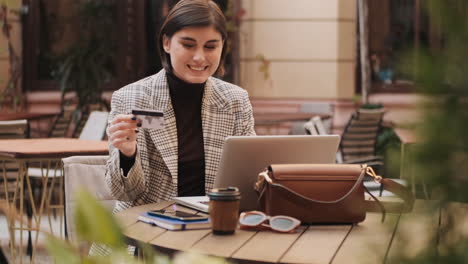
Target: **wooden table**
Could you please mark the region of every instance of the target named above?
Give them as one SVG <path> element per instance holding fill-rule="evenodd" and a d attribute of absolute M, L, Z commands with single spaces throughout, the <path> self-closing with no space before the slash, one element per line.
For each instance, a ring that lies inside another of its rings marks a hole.
<path fill-rule="evenodd" d="M 397 135 L 400 139 L 403 145 L 404 144 L 409 144 L 418 142 L 418 138 L 414 129 L 398 128 L 394 128 L 394 130 Z"/>
<path fill-rule="evenodd" d="M 108 154 L 108 145 L 107 141 L 101 141 L 81 140 L 73 138 L 43 138 L 39 139 L 16 139 L 0 140 L 0 165 L 5 164 L 4 160 L 12 160 L 17 161 L 19 165 L 16 188 L 14 194 L 13 201 L 19 201 L 19 212 L 22 217 L 24 206 L 24 196 L 28 195 L 29 200 L 34 201 L 33 192 L 28 174 L 28 163 L 33 162 L 40 163 L 41 169 L 46 167 L 45 172 L 42 176 L 42 192 L 39 209 L 33 202 L 31 202 L 34 227 L 29 226 L 25 227 L 21 221 L 18 227 L 16 222 L 9 223 L 11 256 L 16 259 L 15 236 L 15 230 L 20 230 L 20 244 L 19 251 L 20 261 L 22 261 L 23 230 L 36 231 L 35 241 L 33 243 L 33 251 L 32 256 L 34 261 L 34 250 L 38 240 L 39 229 L 42 215 L 45 207 L 46 199 L 50 199 L 48 188 L 49 170 L 54 168 L 61 171 L 61 159 L 66 157 L 78 155 L 104 155 Z M 3 179 L 6 183 L 6 171 L 2 168 Z M 52 180 L 52 186 L 57 175 L 53 175 Z M 26 186 L 26 195 L 25 193 L 24 186 Z M 63 179 L 60 185 L 63 186 Z M 7 192 L 7 200 L 9 199 Z"/>
<path fill-rule="evenodd" d="M 439 225 L 440 210 L 435 214 L 425 214 L 428 209 L 435 204 L 433 201 L 417 200 L 412 213 L 408 214 L 387 214 L 385 223 L 381 223 L 381 213 L 368 213 L 365 221 L 357 225 L 323 225 L 301 226 L 296 233 L 282 234 L 269 231 L 254 231 L 236 230 L 235 235 L 225 236 L 212 235 L 210 230 L 169 231 L 137 221 L 137 217 L 141 213 L 149 210 L 160 209 L 170 206 L 173 202 L 165 202 L 140 206 L 121 211 L 116 216 L 124 229 L 124 233 L 130 243 L 138 241 L 151 245 L 161 252 L 170 253 L 181 251 L 192 251 L 231 259 L 238 263 L 323 263 L 383 263 L 390 257 L 396 254 L 396 250 L 401 244 L 400 235 L 410 240 L 412 247 L 409 253 L 413 254 L 422 248 L 423 243 L 429 243 L 429 236 L 437 234 Z M 407 230 L 419 233 L 415 235 Z"/>
<path fill-rule="evenodd" d="M 50 118 L 55 116 L 59 114 L 58 112 L 46 112 L 42 113 L 32 112 L 19 112 L 17 113 L 12 113 L 0 114 L 0 121 L 16 120 L 23 119 L 32 120 L 46 118 Z"/>
<path fill-rule="evenodd" d="M 397 135 L 400 139 L 401 143 L 401 149 L 400 172 L 400 177 L 403 178 L 409 179 L 411 187 L 413 193 L 416 194 L 416 182 L 419 181 L 422 185 L 424 196 L 427 200 L 429 197 L 429 193 L 425 183 L 425 179 L 421 176 L 418 180 L 416 174 L 414 171 L 414 167 L 411 163 L 415 160 L 412 158 L 414 149 L 419 145 L 420 141 L 415 129 L 402 128 L 398 128 L 398 127 L 393 129 Z"/>
<path fill-rule="evenodd" d="M 330 115 L 324 114 L 319 114 L 299 112 L 287 113 L 283 113 L 261 112 L 256 112 L 254 111 L 253 115 L 255 120 L 255 124 L 261 125 L 270 124 L 274 124 L 286 122 L 302 121 L 306 121 L 310 120 L 313 116 L 319 116 L 323 119 L 331 117 Z"/>

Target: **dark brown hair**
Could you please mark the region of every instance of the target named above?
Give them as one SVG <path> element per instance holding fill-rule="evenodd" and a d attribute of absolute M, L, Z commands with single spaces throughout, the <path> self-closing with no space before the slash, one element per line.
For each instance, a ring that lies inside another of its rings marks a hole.
<path fill-rule="evenodd" d="M 170 38 L 177 32 L 187 27 L 198 27 L 213 26 L 221 34 L 223 42 L 226 46 L 227 33 L 226 24 L 226 19 L 217 4 L 210 0 L 181 0 L 170 10 L 161 28 L 158 41 L 159 45 L 158 49 L 160 54 L 162 64 L 165 70 L 172 73 L 172 67 L 170 57 L 164 50 L 163 45 L 163 36 Z M 226 48 L 223 46 L 219 65 L 215 74 L 221 76 L 224 74 L 224 62 L 226 54 Z"/>

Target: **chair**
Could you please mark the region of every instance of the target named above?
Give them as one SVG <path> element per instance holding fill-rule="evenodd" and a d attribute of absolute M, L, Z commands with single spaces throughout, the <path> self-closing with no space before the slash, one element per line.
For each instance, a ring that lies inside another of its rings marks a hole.
<path fill-rule="evenodd" d="M 46 178 L 49 186 L 56 186 L 58 189 L 58 195 L 56 192 L 55 196 L 59 196 L 54 199 L 59 201 L 52 205 L 50 202 L 53 193 L 52 190 L 50 192 L 46 202 L 47 210 L 52 209 L 59 209 L 63 208 L 63 204 L 61 190 L 63 189 L 62 172 L 59 168 L 58 164 L 51 164 L 50 168 L 38 167 L 32 167 L 28 168 L 28 176 L 33 179 L 34 183 L 33 185 L 35 190 L 40 189 L 37 183 L 38 181 L 42 181 L 42 185 L 46 184 Z M 105 136 L 105 132 L 107 125 L 107 118 L 109 114 L 108 112 L 93 111 L 89 116 L 83 129 L 81 135 L 80 133 L 79 139 L 86 140 L 102 140 Z M 58 177 L 58 187 L 57 185 L 56 180 Z"/>
<path fill-rule="evenodd" d="M 381 157 L 376 156 L 375 148 L 378 134 L 380 127 L 384 111 L 379 112 L 375 111 L 374 112 L 364 111 L 362 115 L 360 111 L 358 111 L 352 115 L 342 135 L 341 140 L 337 154 L 337 163 L 366 163 L 374 168 L 378 173 L 383 165 L 383 162 Z M 324 135 L 329 134 L 320 117 L 316 116 L 304 124 L 304 128 L 307 132 L 307 134 L 316 135 Z"/>
<path fill-rule="evenodd" d="M 331 117 L 322 121 L 322 126 L 325 128 L 326 132 L 325 134 L 330 134 L 333 120 L 334 107 L 332 103 L 326 102 L 307 102 L 309 103 L 304 103 L 300 105 L 299 111 L 304 113 L 308 113 L 320 115 L 328 115 Z M 294 122 L 291 128 L 290 134 L 295 135 L 302 135 L 307 134 L 310 132 L 314 132 L 312 127 L 315 126 L 312 119 L 306 122 Z M 315 117 L 320 119 L 320 116 Z M 308 129 L 305 128 L 307 125 Z"/>
<path fill-rule="evenodd" d="M 107 209 L 112 210 L 116 201 L 112 196 L 105 181 L 106 161 L 107 163 L 108 156 L 74 156 L 62 159 L 64 170 L 65 210 L 65 230 L 69 240 L 76 242 L 75 226 L 74 221 L 74 208 L 76 199 L 75 197 L 77 189 L 85 189 L 96 197 Z M 83 249 L 85 253 L 90 245 L 80 245 L 85 248 Z"/>
<path fill-rule="evenodd" d="M 75 127 L 73 132 L 72 137 L 76 138 L 80 137 L 85 126 L 88 122 L 88 120 L 94 112 L 99 112 L 106 113 L 109 109 L 107 106 L 102 103 L 97 103 L 95 104 L 89 104 L 82 107 L 80 112 L 79 113 L 77 121 L 75 124 Z"/>
<path fill-rule="evenodd" d="M 383 164 L 383 158 L 376 155 L 376 143 L 384 112 L 380 110 L 359 110 L 352 115 L 346 126 L 342 135 L 341 140 L 337 154 L 337 163 L 343 163 L 360 164 L 365 163 L 373 168 L 379 175 L 382 171 Z M 315 116 L 303 126 L 310 135 L 324 135 L 328 134 L 326 129 L 320 117 Z M 383 191 L 382 186 L 371 181 L 367 180 L 363 183 L 374 196 L 393 196 L 393 194 L 387 191 Z M 397 181 L 402 184 L 406 184 L 405 181 Z"/>
<path fill-rule="evenodd" d="M 19 166 L 17 162 L 5 160 L 0 162 L 3 185 L 0 191 L 0 197 L 12 202 L 13 195 L 16 188 L 16 182 L 18 171 Z M 0 139 L 19 139 L 28 137 L 28 121 L 24 119 L 22 120 L 0 121 Z"/>
<path fill-rule="evenodd" d="M 66 104 L 62 106 L 62 108 L 60 114 L 56 117 L 48 134 L 48 137 L 68 137 L 69 133 L 70 126 L 72 122 L 73 118 L 73 115 L 76 109 L 76 106 L 70 104 Z"/>
<path fill-rule="evenodd" d="M 331 117 L 324 120 L 322 120 L 323 126 L 326 130 L 328 135 L 329 133 L 330 135 L 332 125 L 333 123 L 334 105 L 332 103 L 328 102 L 310 102 L 306 103 L 303 103 L 300 107 L 300 111 L 306 113 L 311 113 L 319 115 L 328 115 Z"/>
<path fill-rule="evenodd" d="M 355 163 L 364 160 L 368 162 L 374 160 L 376 162 L 382 158 L 376 156 L 376 146 L 378 134 L 380 130 L 384 112 L 383 109 L 368 110 L 364 109 L 360 109 L 351 116 L 343 132 L 339 148 L 344 163 Z"/>
<path fill-rule="evenodd" d="M 26 119 L 20 119 L 22 120 L 1 121 L 0 122 L 0 139 L 16 139 L 27 138 L 28 136 L 28 123 Z"/>
<path fill-rule="evenodd" d="M 99 111 L 94 111 L 92 112 L 91 112 L 79 136 L 79 139 L 88 140 L 102 140 L 105 136 L 106 129 L 107 125 L 107 121 L 109 114 L 109 112 Z"/>

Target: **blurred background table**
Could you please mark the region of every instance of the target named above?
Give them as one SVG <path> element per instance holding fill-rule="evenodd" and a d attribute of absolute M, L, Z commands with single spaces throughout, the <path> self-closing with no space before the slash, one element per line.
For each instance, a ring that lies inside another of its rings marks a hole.
<path fill-rule="evenodd" d="M 0 121 L 17 120 L 22 119 L 33 120 L 37 119 L 50 118 L 54 117 L 60 113 L 56 112 L 46 112 L 42 113 L 24 112 L 19 112 L 17 113 L 6 113 L 0 114 Z"/>
<path fill-rule="evenodd" d="M 54 111 L 52 112 L 26 112 L 8 113 L 4 113 L 0 114 L 0 121 L 25 120 L 28 122 L 27 137 L 46 137 L 52 123 L 55 118 L 61 113 Z"/>
<path fill-rule="evenodd" d="M 5 167 L 5 161 L 16 161 L 18 164 L 18 170 L 16 182 L 16 186 L 12 199 L 6 194 L 6 199 L 14 204 L 18 203 L 20 216 L 24 217 L 24 199 L 26 198 L 30 201 L 34 226 L 24 226 L 23 222 L 20 222 L 18 227 L 16 222 L 9 222 L 10 242 L 11 257 L 15 258 L 23 254 L 23 231 L 36 231 L 36 235 L 33 243 L 32 258 L 34 259 L 34 250 L 38 240 L 39 229 L 42 215 L 45 211 L 50 218 L 50 212 L 48 204 L 55 181 L 58 175 L 49 176 L 49 171 L 61 172 L 62 168 L 61 159 L 66 157 L 80 155 L 104 155 L 108 154 L 108 145 L 107 141 L 82 140 L 73 138 L 40 138 L 36 139 L 16 139 L 0 140 L 0 161 L 2 165 L 4 184 L 6 184 Z M 30 180 L 28 176 L 28 167 L 33 162 L 39 164 L 42 172 L 42 186 L 39 208 L 36 207 L 33 191 Z M 59 205 L 63 211 L 63 177 L 59 177 L 59 186 L 60 200 Z M 16 250 L 15 231 L 20 230 L 20 246 L 17 253 Z M 48 179 L 52 179 L 50 184 Z"/>
<path fill-rule="evenodd" d="M 419 183 L 422 188 L 422 194 L 425 199 L 429 199 L 430 195 L 423 175 L 418 175 L 415 169 L 414 163 L 415 161 L 414 154 L 421 142 L 421 140 L 417 134 L 416 129 L 412 128 L 405 128 L 396 127 L 394 130 L 396 134 L 400 139 L 401 143 L 401 149 L 400 172 L 400 178 L 408 180 L 414 195 L 418 196 L 417 190 L 417 186 Z"/>

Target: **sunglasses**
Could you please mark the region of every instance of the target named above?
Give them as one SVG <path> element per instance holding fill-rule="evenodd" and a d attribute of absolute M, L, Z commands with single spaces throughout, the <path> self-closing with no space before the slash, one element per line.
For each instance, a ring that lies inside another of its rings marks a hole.
<path fill-rule="evenodd" d="M 286 233 L 291 232 L 297 228 L 301 223 L 298 219 L 292 217 L 280 215 L 275 216 L 271 217 L 259 211 L 250 211 L 241 213 L 239 219 L 240 229 L 269 229 L 274 231 Z M 264 223 L 268 221 L 268 224 Z"/>

